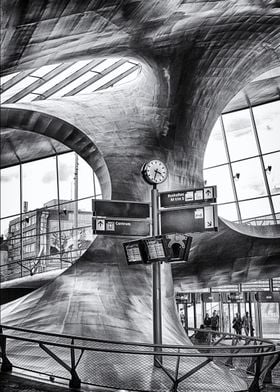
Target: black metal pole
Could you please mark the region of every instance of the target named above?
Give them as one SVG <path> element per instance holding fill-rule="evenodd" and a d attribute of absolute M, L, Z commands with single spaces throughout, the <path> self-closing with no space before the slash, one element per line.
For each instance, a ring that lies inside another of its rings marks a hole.
<path fill-rule="evenodd" d="M 11 372 L 12 370 L 12 364 L 7 357 L 6 352 L 6 336 L 3 335 L 2 327 L 0 327 L 0 346 L 1 350 L 2 364 L 0 370 L 2 372 Z"/>
<path fill-rule="evenodd" d="M 162 345 L 162 329 L 161 306 L 161 279 L 160 262 L 156 262 L 152 264 L 153 298 L 153 343 L 158 345 Z M 158 191 L 155 183 L 151 192 L 152 219 L 152 235 L 156 237 L 159 233 L 159 223 L 158 210 L 159 212 L 158 203 Z M 159 363 L 163 364 L 162 363 L 162 355 L 154 355 L 154 365 L 159 368 Z M 154 352 L 161 352 L 161 348 L 155 347 Z"/>

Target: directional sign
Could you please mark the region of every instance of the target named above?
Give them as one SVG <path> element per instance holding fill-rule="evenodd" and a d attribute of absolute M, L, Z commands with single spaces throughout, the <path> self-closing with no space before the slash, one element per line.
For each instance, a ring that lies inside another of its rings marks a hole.
<path fill-rule="evenodd" d="M 177 206 L 186 206 L 190 204 L 199 204 L 207 202 L 208 203 L 216 203 L 216 186 L 209 186 L 209 187 L 194 189 L 190 189 L 177 191 L 167 192 L 160 193 L 160 203 L 161 207 L 165 208 Z"/>
<path fill-rule="evenodd" d="M 225 293 L 225 295 L 223 297 L 225 296 L 225 298 L 223 298 L 224 302 L 231 303 L 239 303 L 246 302 L 245 293 L 233 292 L 229 293 Z M 224 294 L 223 292 L 222 294 Z"/>
<path fill-rule="evenodd" d="M 96 216 L 102 217 L 129 218 L 127 219 L 133 218 L 140 219 L 149 218 L 150 214 L 150 207 L 149 203 L 144 203 L 124 201 L 100 200 L 92 200 L 92 204 L 93 214 Z"/>
<path fill-rule="evenodd" d="M 120 235 L 121 236 L 125 235 L 130 236 L 146 236 L 150 235 L 150 225 L 148 221 L 119 220 L 107 218 L 105 219 L 97 217 L 93 217 L 93 230 L 94 234 Z"/>
<path fill-rule="evenodd" d="M 201 295 L 202 297 L 202 301 L 205 302 L 209 303 L 212 302 L 219 302 L 220 300 L 220 293 L 203 293 Z"/>
<path fill-rule="evenodd" d="M 210 205 L 208 206 L 187 208 L 181 209 L 170 209 L 162 210 L 160 215 L 161 217 L 161 233 L 164 234 L 175 232 L 182 233 L 189 233 L 209 231 L 217 230 L 218 224 L 217 209 L 217 205 Z"/>
<path fill-rule="evenodd" d="M 279 303 L 280 301 L 280 292 L 268 292 L 262 291 L 264 292 L 260 292 L 256 293 L 256 299 L 260 302 L 266 302 L 264 303 L 272 302 Z"/>

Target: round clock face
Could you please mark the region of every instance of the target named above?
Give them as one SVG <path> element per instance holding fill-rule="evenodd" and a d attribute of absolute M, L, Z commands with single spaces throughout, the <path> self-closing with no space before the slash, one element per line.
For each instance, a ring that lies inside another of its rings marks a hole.
<path fill-rule="evenodd" d="M 153 160 L 149 162 L 148 162 L 143 166 L 142 173 L 146 181 L 151 184 L 158 184 L 164 182 L 167 178 L 168 172 L 166 167 L 164 163 L 159 160 Z"/>

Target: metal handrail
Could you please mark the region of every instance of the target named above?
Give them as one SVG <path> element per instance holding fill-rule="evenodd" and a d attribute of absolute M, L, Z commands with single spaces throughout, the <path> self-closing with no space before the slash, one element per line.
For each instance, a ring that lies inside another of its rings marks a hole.
<path fill-rule="evenodd" d="M 261 357 L 270 356 L 275 354 L 280 355 L 280 348 L 277 350 L 267 352 L 255 353 L 257 352 L 244 354 L 240 353 L 213 353 L 212 349 L 224 349 L 224 347 L 206 346 L 200 347 L 202 346 L 187 346 L 185 347 L 181 347 L 181 349 L 208 350 L 207 353 L 196 352 L 192 353 L 161 351 L 161 355 L 174 357 L 207 357 L 212 356 L 224 358 L 227 357 L 239 358 L 256 357 Z M 29 338 L 17 337 L 10 335 L 3 334 L 4 337 L 17 340 L 48 345 L 56 347 L 68 348 L 82 350 L 102 352 L 113 353 L 140 355 L 155 355 L 155 350 L 151 351 L 129 350 L 109 348 L 88 347 L 63 343 L 58 343 L 40 340 L 33 339 Z M 156 347 L 167 348 L 163 345 L 155 346 L 151 344 L 151 347 Z M 242 348 L 240 346 L 234 346 L 234 350 Z M 252 349 L 256 350 L 257 346 L 252 346 Z M 230 346 L 226 349 L 232 350 L 232 346 Z"/>
<path fill-rule="evenodd" d="M 125 342 L 100 339 L 30 330 L 23 328 L 0 324 L 0 343 L 2 362 L 1 371 L 12 371 L 13 365 L 9 360 L 7 354 L 7 340 L 12 339 L 29 343 L 33 343 L 66 370 L 70 373 L 69 386 L 72 388 L 80 388 L 82 382 L 77 372 L 77 367 L 85 351 L 101 353 L 140 355 L 154 357 L 154 365 L 158 367 L 168 376 L 172 383 L 171 391 L 176 392 L 179 384 L 192 375 L 204 367 L 216 358 L 227 358 L 225 366 L 232 366 L 232 362 L 234 358 L 251 358 L 247 371 L 254 374 L 254 379 L 248 391 L 253 392 L 257 391 L 256 387 L 267 375 L 280 360 L 280 348 L 278 345 L 266 340 L 257 338 L 227 333 L 221 333 L 222 337 L 215 342 L 213 346 L 187 345 L 154 344 L 135 342 Z M 191 369 L 183 370 L 184 374 L 179 376 L 179 371 L 180 361 L 182 357 L 204 358 L 204 361 L 197 364 Z M 170 369 L 157 360 L 154 348 L 158 347 L 162 357 L 176 357 L 175 374 L 170 373 Z M 56 352 L 51 350 L 51 347 L 65 348 L 70 350 L 70 366 L 61 355 L 60 357 Z M 84 346 L 79 344 L 75 344 L 75 340 L 85 341 L 94 343 L 109 344 L 111 347 L 102 347 Z M 23 333 L 33 334 L 37 334 L 38 338 L 26 337 L 3 333 L 3 329 L 11 330 Z M 41 336 L 48 336 L 52 338 L 70 339 L 70 343 L 63 343 L 42 339 Z M 217 346 L 220 342 L 230 336 L 233 337 L 232 345 L 226 346 Z M 239 338 L 245 338 L 245 346 L 239 346 L 236 344 Z M 19 366 L 14 366 L 19 369 L 29 370 L 33 372 L 38 373 L 36 369 L 23 368 Z M 199 329 L 192 329 L 196 331 L 211 332 L 211 330 Z M 75 349 L 80 351 L 79 358 L 75 357 Z M 246 354 L 238 352 L 247 348 Z M 214 352 L 217 350 L 227 350 L 227 352 Z M 248 345 L 249 340 L 254 343 L 252 346 Z M 265 364 L 264 357 L 270 357 Z M 128 349 L 132 346 L 136 347 L 136 349 Z M 126 347 L 112 347 L 112 345 Z M 167 351 L 172 348 L 175 351 Z M 250 350 L 254 350 L 254 352 L 247 352 Z M 55 376 L 61 378 L 60 374 Z M 144 348 L 149 348 L 149 350 L 144 350 Z"/>
<path fill-rule="evenodd" d="M 41 331 L 37 331 L 3 325 L 0 324 L 0 330 L 4 328 L 22 332 L 55 337 L 66 339 L 72 339 L 105 344 L 115 345 L 134 346 L 155 348 L 185 350 L 211 350 L 211 354 L 213 354 L 213 350 L 232 350 L 232 346 L 206 346 L 196 345 L 186 346 L 188 345 L 153 344 L 137 342 L 125 342 L 91 338 L 72 335 L 49 333 Z M 154 351 L 125 350 L 123 349 L 88 347 L 63 343 L 52 342 L 45 340 L 24 337 L 6 334 L 2 333 L 1 335 L 7 338 L 29 342 L 46 344 L 59 347 L 72 348 L 94 351 L 115 352 L 117 353 L 154 355 Z M 222 357 L 226 357 L 230 356 L 234 357 L 263 356 L 275 354 L 280 354 L 280 347 L 279 349 L 268 353 L 247 353 L 243 354 L 221 353 L 215 353 L 214 356 Z M 233 348 L 243 350 L 248 349 L 252 350 L 270 348 L 275 348 L 276 345 L 271 342 L 271 344 L 261 345 L 263 344 L 251 346 L 247 345 L 239 346 L 237 345 Z M 162 352 L 163 355 L 176 356 L 186 356 L 205 357 L 205 353 L 182 353 L 165 351 L 167 352 Z M 234 338 L 242 335 L 238 335 L 231 334 Z M 259 339 L 253 338 L 252 342 Z M 245 339 L 249 338 L 244 336 Z"/>

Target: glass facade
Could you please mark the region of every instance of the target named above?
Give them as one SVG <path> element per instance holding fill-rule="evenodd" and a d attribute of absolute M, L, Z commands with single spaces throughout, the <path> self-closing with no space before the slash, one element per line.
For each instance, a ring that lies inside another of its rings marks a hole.
<path fill-rule="evenodd" d="M 232 221 L 244 222 L 252 219 L 252 224 L 258 224 L 256 217 L 260 217 L 261 224 L 269 224 L 279 222 L 280 210 L 280 137 L 279 129 L 280 115 L 280 100 L 274 102 L 221 115 L 214 127 L 207 146 L 204 162 L 204 180 L 207 185 L 217 185 L 218 199 L 218 212 L 220 216 Z"/>
<path fill-rule="evenodd" d="M 207 185 L 217 185 L 218 215 L 232 221 L 256 225 L 280 224 L 280 134 L 279 130 L 280 116 L 280 101 L 278 101 L 221 115 L 214 127 L 207 146 L 204 162 L 204 180 Z M 259 335 L 264 337 L 279 338 L 279 330 L 280 304 L 276 299 L 273 303 L 257 302 L 255 298 L 259 293 L 279 292 L 280 288 L 280 277 L 275 278 L 243 283 L 239 285 L 229 286 L 212 287 L 212 292 L 221 293 L 221 304 L 205 303 L 204 312 L 211 312 L 214 308 L 221 314 L 223 322 L 220 326 L 222 330 L 232 332 L 229 320 L 236 311 L 243 313 L 249 309 Z M 224 304 L 222 296 L 225 292 L 229 293 L 236 292 L 247 293 L 248 302 L 237 304 Z M 197 324 L 201 322 L 201 317 L 197 319 Z"/>
<path fill-rule="evenodd" d="M 253 131 L 251 122 L 250 117 L 249 109 L 241 110 L 237 112 L 226 114 L 222 116 L 225 132 L 226 130 L 226 139 L 228 146 L 230 160 L 233 161 L 257 155 L 258 153 L 257 146 Z"/>
<path fill-rule="evenodd" d="M 8 168 L 1 169 L 1 258 L 0 273 L 1 281 L 8 280 L 54 269 L 66 267 L 84 252 L 93 240 L 92 227 L 92 198 L 102 198 L 99 182 L 89 165 L 73 152 L 68 152 L 57 156 L 42 159 Z"/>

